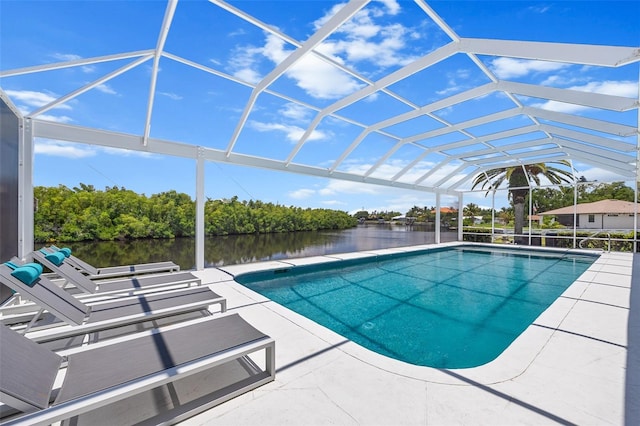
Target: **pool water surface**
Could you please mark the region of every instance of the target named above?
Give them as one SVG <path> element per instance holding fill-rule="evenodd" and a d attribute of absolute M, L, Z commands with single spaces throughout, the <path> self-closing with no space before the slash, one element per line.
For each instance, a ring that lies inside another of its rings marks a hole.
<path fill-rule="evenodd" d="M 333 264 L 244 274 L 234 277 L 236 281 L 257 292 L 375 352 L 412 364 L 440 368 L 470 368 L 490 362 L 502 352 L 595 261 L 596 256 L 562 253 L 497 250 L 474 247 L 456 247 L 419 252 L 411 255 L 379 256 L 374 260 L 353 262 L 350 266 L 337 267 Z"/>

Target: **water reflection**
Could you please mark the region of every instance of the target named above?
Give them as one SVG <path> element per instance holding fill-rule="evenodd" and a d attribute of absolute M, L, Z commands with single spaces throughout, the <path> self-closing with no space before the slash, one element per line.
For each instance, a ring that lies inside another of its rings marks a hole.
<path fill-rule="evenodd" d="M 432 229 L 417 226 L 409 227 L 385 224 L 361 225 L 355 228 L 337 231 L 325 231 L 271 234 L 238 235 L 217 237 L 210 237 L 205 240 L 205 266 L 210 267 L 270 260 L 274 260 L 387 248 L 435 243 L 435 235 Z M 106 266 L 162 261 L 169 259 L 180 265 L 181 269 L 193 269 L 195 265 L 195 238 L 178 238 L 170 240 L 146 240 L 70 243 L 66 245 L 73 250 L 74 254 L 99 267 Z M 441 231 L 441 241 L 453 241 L 457 239 L 457 233 Z"/>

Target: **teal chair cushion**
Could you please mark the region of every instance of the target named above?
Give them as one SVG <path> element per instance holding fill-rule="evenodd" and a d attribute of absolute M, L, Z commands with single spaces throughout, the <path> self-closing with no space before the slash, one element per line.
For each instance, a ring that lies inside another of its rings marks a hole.
<path fill-rule="evenodd" d="M 65 254 L 59 251 L 58 252 L 52 253 L 45 255 L 45 258 L 57 266 L 60 266 L 63 262 L 65 258 Z"/>
<path fill-rule="evenodd" d="M 31 287 L 38 281 L 39 277 L 42 272 L 42 266 L 35 264 L 27 264 L 18 267 L 10 273 L 15 277 L 25 284 Z"/>
<path fill-rule="evenodd" d="M 34 263 L 27 263 L 21 266 L 28 266 L 36 269 L 39 275 L 42 274 L 43 270 L 43 266 L 41 264 L 33 262 Z"/>
<path fill-rule="evenodd" d="M 57 250 L 60 252 L 64 254 L 66 258 L 70 257 L 70 256 L 72 252 L 70 248 L 65 248 L 67 247 Z"/>

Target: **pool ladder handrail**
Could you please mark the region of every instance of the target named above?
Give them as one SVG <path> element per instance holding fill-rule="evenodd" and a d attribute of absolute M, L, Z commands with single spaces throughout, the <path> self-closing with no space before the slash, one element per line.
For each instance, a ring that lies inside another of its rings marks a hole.
<path fill-rule="evenodd" d="M 590 235 L 580 241 L 578 245 L 580 249 L 583 249 L 583 243 L 601 233 L 603 231 L 597 231 Z M 611 252 L 611 234 L 607 231 L 606 235 L 608 239 L 607 242 L 607 252 Z"/>

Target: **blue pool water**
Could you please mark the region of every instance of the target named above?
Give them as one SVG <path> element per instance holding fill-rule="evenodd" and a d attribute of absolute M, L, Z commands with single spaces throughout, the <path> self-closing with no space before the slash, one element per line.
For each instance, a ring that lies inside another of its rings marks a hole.
<path fill-rule="evenodd" d="M 413 364 L 441 368 L 466 368 L 482 365 L 495 359 L 570 285 L 595 261 L 596 257 L 544 252 L 524 253 L 519 251 L 464 247 L 424 251 L 418 254 L 387 257 L 382 256 L 373 261 L 353 262 L 348 267 L 329 264 L 246 274 L 236 277 L 236 281 L 261 294 L 378 353 Z"/>

